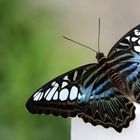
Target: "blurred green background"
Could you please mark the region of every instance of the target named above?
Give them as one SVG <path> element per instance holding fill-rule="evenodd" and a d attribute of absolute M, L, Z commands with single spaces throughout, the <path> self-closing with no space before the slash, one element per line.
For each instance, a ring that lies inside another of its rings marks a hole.
<path fill-rule="evenodd" d="M 32 5 L 33 1 L 31 2 L 20 0 L 0 0 L 0 92 L 0 140 L 66 140 L 70 139 L 70 123 L 68 119 L 64 119 L 51 116 L 39 116 L 33 115 L 25 111 L 25 104 L 27 100 L 32 94 L 33 92 L 52 78 L 54 78 L 59 73 L 61 68 L 62 73 L 67 66 L 62 67 L 58 64 L 57 59 L 64 53 L 61 53 L 61 49 L 55 49 L 62 45 L 57 37 L 58 33 L 57 27 L 55 23 L 57 22 L 55 17 L 56 13 L 51 11 L 49 8 L 42 8 Z M 60 33 L 58 37 L 62 39 Z M 63 63 L 66 61 L 64 59 Z"/>

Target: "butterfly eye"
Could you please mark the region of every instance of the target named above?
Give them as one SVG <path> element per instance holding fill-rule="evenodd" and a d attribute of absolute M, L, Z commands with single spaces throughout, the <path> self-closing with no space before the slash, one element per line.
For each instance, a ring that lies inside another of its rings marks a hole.
<path fill-rule="evenodd" d="M 140 53 L 140 46 L 134 46 L 134 50 L 139 53 Z"/>

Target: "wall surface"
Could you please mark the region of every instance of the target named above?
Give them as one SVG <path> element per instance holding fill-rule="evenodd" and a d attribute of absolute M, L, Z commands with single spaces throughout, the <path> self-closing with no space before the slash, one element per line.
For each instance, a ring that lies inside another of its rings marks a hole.
<path fill-rule="evenodd" d="M 71 137 L 71 140 L 104 140 L 102 139 L 109 140 L 139 140 L 140 138 L 139 134 L 140 132 L 140 105 L 136 104 L 136 117 L 130 124 L 128 128 L 124 128 L 121 133 L 116 132 L 114 129 L 110 128 L 106 129 L 101 126 L 97 126 L 95 127 L 88 123 L 84 123 L 81 118 L 76 118 L 72 119 Z"/>

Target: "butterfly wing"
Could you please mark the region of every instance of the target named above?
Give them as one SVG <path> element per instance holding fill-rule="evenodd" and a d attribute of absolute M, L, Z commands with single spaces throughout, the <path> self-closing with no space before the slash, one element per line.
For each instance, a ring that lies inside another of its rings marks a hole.
<path fill-rule="evenodd" d="M 36 91 L 29 99 L 26 104 L 26 107 L 28 111 L 34 114 L 52 114 L 56 116 L 68 117 L 69 116 L 75 116 L 79 113 L 80 109 L 79 102 L 78 98 L 80 98 L 79 88 L 80 82 L 82 78 L 90 70 L 95 68 L 96 66 L 96 64 L 88 64 L 75 69 L 64 74 L 52 80 Z"/>
<path fill-rule="evenodd" d="M 69 116 L 74 117 L 77 115 L 82 118 L 85 122 L 89 122 L 94 125 L 101 125 L 105 127 L 112 127 L 120 133 L 123 127 L 128 127 L 130 121 L 134 119 L 135 115 L 134 112 L 135 108 L 131 101 L 125 97 L 122 93 L 113 86 L 111 82 L 108 78 L 104 73 L 104 67 L 100 68 L 97 64 L 90 64 L 73 70 L 65 74 L 64 74 L 49 82 L 34 93 L 29 99 L 26 104 L 26 107 L 29 112 L 36 114 L 52 114 L 56 116 L 69 117 Z"/>
<path fill-rule="evenodd" d="M 110 57 L 114 55 L 118 55 L 117 54 L 125 51 L 130 49 L 133 50 L 134 50 L 134 46 L 138 46 L 137 45 L 139 46 L 139 43 L 138 43 L 140 35 L 140 25 L 138 25 L 135 27 L 122 37 L 112 48 L 108 54 L 108 57 Z"/>
<path fill-rule="evenodd" d="M 130 31 L 116 43 L 109 53 L 108 56 L 108 62 L 112 64 L 112 67 L 116 68 L 121 76 L 124 78 L 127 83 L 130 90 L 132 94 L 133 95 L 136 102 L 140 103 L 140 24 Z"/>
<path fill-rule="evenodd" d="M 78 116 L 82 118 L 85 122 L 89 122 L 93 125 L 95 126 L 97 125 L 101 125 L 105 127 L 106 128 L 110 127 L 114 128 L 117 132 L 121 132 L 123 128 L 127 128 L 129 125 L 130 121 L 134 119 L 135 117 L 135 107 L 131 101 L 124 96 L 121 92 L 111 85 L 111 82 L 109 88 L 109 89 L 101 92 L 97 95 L 94 95 L 90 101 L 83 107 L 83 111 L 78 114 Z"/>
<path fill-rule="evenodd" d="M 82 117 L 85 122 L 89 122 L 94 125 L 99 125 L 99 124 L 105 127 L 105 128 L 112 127 L 117 131 L 121 133 L 122 129 L 129 126 L 129 122 L 135 118 L 135 113 L 134 115 L 135 108 L 132 102 L 119 90 L 114 86 L 111 80 L 108 76 L 110 72 L 106 70 L 106 65 L 105 65 L 98 67 L 98 69 L 97 69 L 91 73 L 88 74 L 84 76 L 80 85 L 80 92 L 81 94 L 80 103 L 84 105 L 81 112 L 77 116 Z"/>

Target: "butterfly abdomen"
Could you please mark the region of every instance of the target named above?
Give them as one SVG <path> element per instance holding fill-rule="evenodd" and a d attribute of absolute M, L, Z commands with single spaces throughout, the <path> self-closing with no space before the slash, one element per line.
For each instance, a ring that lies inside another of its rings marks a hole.
<path fill-rule="evenodd" d="M 134 97 L 130 90 L 128 85 L 126 81 L 125 82 L 125 78 L 124 80 L 123 77 L 119 74 L 115 68 L 111 68 L 113 69 L 110 69 L 109 76 L 114 86 L 119 90 L 125 95 L 127 95 L 127 96 L 132 102 L 134 99 Z"/>
<path fill-rule="evenodd" d="M 118 70 L 114 68 L 113 69 L 111 65 L 110 67 L 110 64 L 107 63 L 107 59 L 104 55 L 103 53 L 98 53 L 96 56 L 96 58 L 98 62 L 99 66 L 104 65 L 104 70 L 107 71 L 105 70 L 110 69 L 109 72 L 109 77 L 111 80 L 114 86 L 122 92 L 124 92 L 124 93 L 129 91 L 127 84 L 118 72 Z M 111 67 L 111 69 L 109 68 Z"/>
<path fill-rule="evenodd" d="M 119 74 L 115 68 L 111 68 L 113 69 L 110 69 L 109 74 L 109 76 L 114 86 L 120 90 L 120 91 L 125 92 L 127 87 L 127 86 L 124 81 L 123 79 Z"/>

